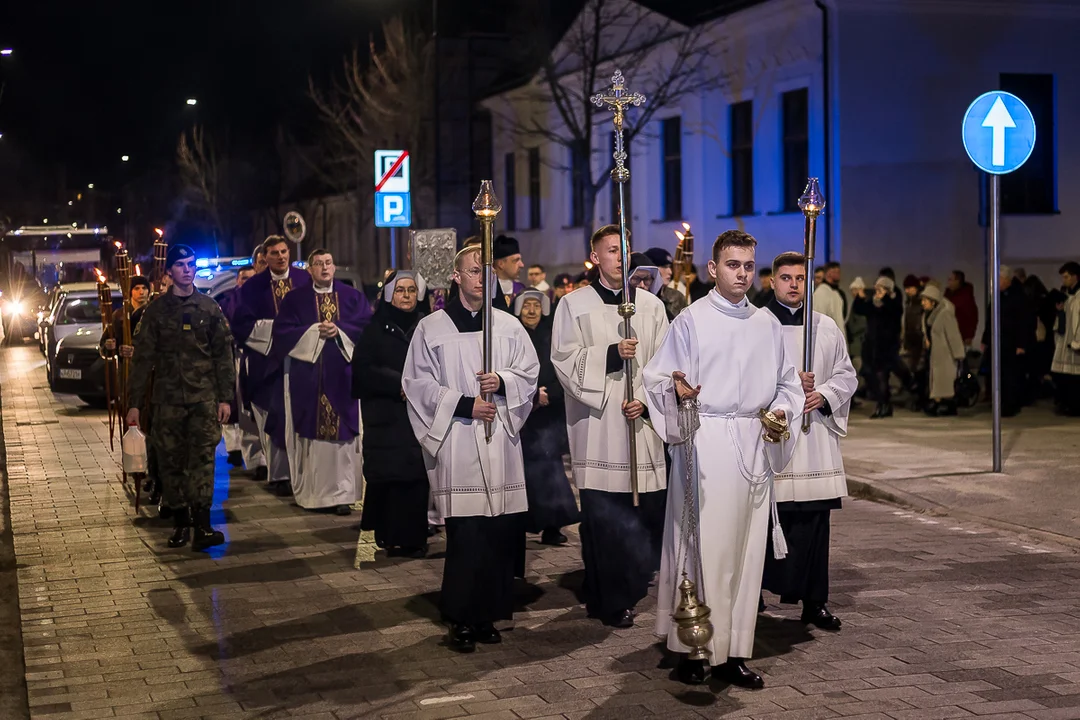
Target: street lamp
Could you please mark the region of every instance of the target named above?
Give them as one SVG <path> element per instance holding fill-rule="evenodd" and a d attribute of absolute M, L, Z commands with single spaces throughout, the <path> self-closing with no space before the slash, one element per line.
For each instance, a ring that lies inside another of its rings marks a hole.
<path fill-rule="evenodd" d="M 0 56 L 12 56 L 13 54 L 13 49 L 9 48 L 3 48 L 5 49 L 0 49 Z"/>
<path fill-rule="evenodd" d="M 94 189 L 94 183 L 89 183 L 88 185 L 88 189 Z"/>
<path fill-rule="evenodd" d="M 189 106 L 196 106 L 197 104 L 197 99 L 193 98 L 188 98 L 185 103 Z"/>
<path fill-rule="evenodd" d="M 123 155 L 120 159 L 124 162 L 128 162 L 130 158 L 130 156 L 128 155 Z"/>

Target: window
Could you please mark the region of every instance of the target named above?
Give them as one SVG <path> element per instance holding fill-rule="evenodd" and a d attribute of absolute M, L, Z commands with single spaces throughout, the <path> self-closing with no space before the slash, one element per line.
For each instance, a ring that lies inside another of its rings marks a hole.
<path fill-rule="evenodd" d="M 529 194 L 529 229 L 537 229 L 541 228 L 541 194 L 540 171 L 540 159 L 539 148 L 529 148 L 527 155 Z"/>
<path fill-rule="evenodd" d="M 785 92 L 782 96 L 783 173 L 782 202 L 783 210 L 787 212 L 799 212 L 798 200 L 805 188 L 809 174 L 809 147 L 808 126 L 809 122 L 808 93 L 806 88 Z"/>
<path fill-rule="evenodd" d="M 673 117 L 662 121 L 661 137 L 663 162 L 662 171 L 662 204 L 662 219 L 670 221 L 682 219 L 681 152 L 681 118 Z"/>
<path fill-rule="evenodd" d="M 1055 213 L 1057 209 L 1056 176 L 1056 133 L 1055 80 L 1053 74 L 1012 74 L 1002 73 L 1000 77 L 1000 89 L 1013 94 L 1020 98 L 1031 110 L 1036 126 L 1036 139 L 1032 154 L 1025 164 L 1015 171 L 1000 178 L 1002 213 L 1029 214 Z"/>
<path fill-rule="evenodd" d="M 505 211 L 505 226 L 507 230 L 516 230 L 516 180 L 515 153 L 511 152 L 505 154 L 504 165 L 505 193 L 503 204 Z"/>
<path fill-rule="evenodd" d="M 754 214 L 753 179 L 753 121 L 752 100 L 730 105 L 730 148 L 731 170 L 731 214 L 737 216 Z"/>
<path fill-rule="evenodd" d="M 571 157 L 571 204 L 570 227 L 581 227 L 584 223 L 586 196 L 586 184 L 591 182 L 589 162 L 590 158 L 589 147 L 586 141 L 580 139 L 572 141 L 570 149 Z"/>
<path fill-rule="evenodd" d="M 615 224 L 619 223 L 619 190 L 617 182 L 610 181 L 610 218 L 609 222 Z M 631 194 L 631 180 L 623 183 L 626 220 L 628 227 L 631 223 L 632 215 Z M 625 163 L 627 169 L 631 170 L 631 151 L 628 137 L 624 134 L 624 150 L 627 156 Z M 608 146 L 611 150 L 614 154 L 615 140 L 615 133 L 611 131 L 608 135 Z"/>

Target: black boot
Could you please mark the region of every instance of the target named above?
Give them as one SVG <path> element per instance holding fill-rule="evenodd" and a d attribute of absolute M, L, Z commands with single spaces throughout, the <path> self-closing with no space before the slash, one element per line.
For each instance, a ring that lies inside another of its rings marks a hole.
<path fill-rule="evenodd" d="M 225 541 L 223 533 L 214 529 L 210 523 L 210 508 L 199 508 L 195 510 L 194 525 L 194 537 L 192 543 L 192 549 L 196 551 L 202 551 L 215 546 L 222 545 Z"/>
<path fill-rule="evenodd" d="M 150 485 L 149 492 L 149 501 L 151 505 L 159 505 L 161 501 L 161 485 L 160 480 L 153 478 L 148 478 L 148 484 Z"/>
<path fill-rule="evenodd" d="M 187 507 L 179 509 L 173 509 L 172 512 L 174 523 L 174 532 L 170 537 L 167 543 L 168 547 L 173 548 L 177 548 L 185 546 L 189 541 L 191 520 L 189 511 Z"/>
<path fill-rule="evenodd" d="M 471 653 L 475 651 L 476 639 L 472 628 L 464 624 L 452 623 L 451 622 L 447 642 L 448 646 L 453 650 L 460 653 Z"/>
<path fill-rule="evenodd" d="M 562 545 L 568 542 L 568 538 L 561 532 L 560 528 L 555 527 L 543 530 L 540 541 L 541 544 L 555 546 Z"/>
<path fill-rule="evenodd" d="M 878 403 L 870 419 L 879 419 L 893 416 L 893 407 L 890 401 L 885 403 Z"/>
<path fill-rule="evenodd" d="M 243 454 L 238 450 L 228 451 L 227 462 L 234 467 L 243 467 Z"/>

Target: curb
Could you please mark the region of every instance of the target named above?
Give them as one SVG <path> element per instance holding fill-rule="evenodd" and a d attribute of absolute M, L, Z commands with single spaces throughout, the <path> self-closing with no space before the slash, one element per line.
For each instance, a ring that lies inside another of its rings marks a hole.
<path fill-rule="evenodd" d="M 1066 546 L 1074 550 L 1080 550 L 1080 538 L 948 507 L 918 495 L 910 493 L 884 482 L 847 475 L 847 483 L 850 496 L 857 498 L 904 508 L 919 513 L 938 516 L 949 516 L 958 519 L 976 522 L 996 529 L 1008 531 L 1040 540 Z"/>

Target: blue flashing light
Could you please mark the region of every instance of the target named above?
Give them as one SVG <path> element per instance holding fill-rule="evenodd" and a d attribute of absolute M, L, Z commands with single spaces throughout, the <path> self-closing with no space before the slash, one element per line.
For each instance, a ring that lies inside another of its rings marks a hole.
<path fill-rule="evenodd" d="M 252 265 L 252 262 L 251 258 L 242 258 L 230 261 L 230 265 L 234 267 L 244 267 Z"/>
<path fill-rule="evenodd" d="M 201 268 L 205 268 L 209 267 L 209 259 L 201 258 L 196 260 L 196 267 Z"/>
<path fill-rule="evenodd" d="M 215 272 L 210 269 L 203 269 L 196 272 L 196 277 L 204 279 L 211 279 L 215 276 Z"/>

